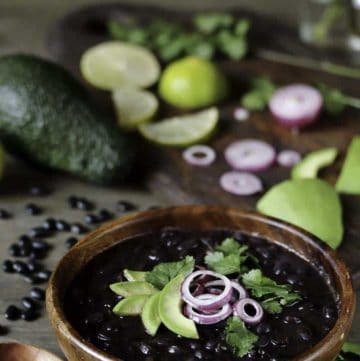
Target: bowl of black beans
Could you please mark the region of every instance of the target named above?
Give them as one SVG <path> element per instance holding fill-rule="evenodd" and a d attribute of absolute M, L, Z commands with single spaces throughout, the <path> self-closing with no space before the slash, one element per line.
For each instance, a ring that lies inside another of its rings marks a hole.
<path fill-rule="evenodd" d="M 194 205 L 151 210 L 124 217 L 103 226 L 83 238 L 65 255 L 52 275 L 47 292 L 47 310 L 61 348 L 69 361 L 83 360 L 163 361 L 217 360 L 230 361 L 271 360 L 326 361 L 335 360 L 350 329 L 355 311 L 355 297 L 349 272 L 337 254 L 314 236 L 292 225 L 254 213 L 230 208 Z"/>

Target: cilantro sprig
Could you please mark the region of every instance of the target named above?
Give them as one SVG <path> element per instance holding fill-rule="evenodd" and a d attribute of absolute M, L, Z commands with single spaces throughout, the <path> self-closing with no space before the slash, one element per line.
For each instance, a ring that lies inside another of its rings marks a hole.
<path fill-rule="evenodd" d="M 219 273 L 226 275 L 236 273 L 240 273 L 244 265 L 245 261 L 247 261 L 250 256 L 246 253 L 248 249 L 247 245 L 242 245 L 233 238 L 227 238 L 219 245 L 217 245 L 213 251 L 208 251 L 205 257 L 205 262 L 208 267 L 212 270 Z"/>
<path fill-rule="evenodd" d="M 252 350 L 255 344 L 258 340 L 258 336 L 247 329 L 243 321 L 238 317 L 233 317 L 228 319 L 225 331 L 226 338 L 226 342 L 232 347 L 233 351 L 238 357 L 242 357 Z"/>
<path fill-rule="evenodd" d="M 278 313 L 282 311 L 283 306 L 295 303 L 301 299 L 301 296 L 296 292 L 292 291 L 292 287 L 288 284 L 280 285 L 273 280 L 263 275 L 261 269 L 254 269 L 242 275 L 242 282 L 245 287 L 250 290 L 252 295 L 258 299 L 259 299 L 264 309 L 269 313 Z"/>
<path fill-rule="evenodd" d="M 155 266 L 152 271 L 146 274 L 145 280 L 150 283 L 154 286 L 160 290 L 174 278 L 180 274 L 186 276 L 192 272 L 193 272 L 195 264 L 195 259 L 191 256 L 186 256 L 186 258 L 182 260 L 177 262 L 173 262 L 161 263 Z"/>

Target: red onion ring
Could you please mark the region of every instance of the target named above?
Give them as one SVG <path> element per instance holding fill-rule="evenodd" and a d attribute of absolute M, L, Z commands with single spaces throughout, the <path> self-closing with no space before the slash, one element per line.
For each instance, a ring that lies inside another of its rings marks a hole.
<path fill-rule="evenodd" d="M 246 297 L 248 296 L 247 292 L 243 286 L 242 286 L 237 282 L 232 280 L 231 283 L 232 287 L 236 290 L 239 296 L 238 299 L 248 298 Z M 223 286 L 223 284 L 222 280 L 214 280 L 216 281 L 211 281 L 205 284 L 205 286 L 206 288 L 214 286 Z"/>
<path fill-rule="evenodd" d="M 222 175 L 220 179 L 220 185 L 225 191 L 236 195 L 245 196 L 252 195 L 262 191 L 263 187 L 261 180 L 257 176 L 250 173 L 244 172 L 230 171 L 232 172 L 227 172 Z"/>
<path fill-rule="evenodd" d="M 250 114 L 248 110 L 246 108 L 242 107 L 238 107 L 236 108 L 235 109 L 233 115 L 236 121 L 237 120 L 239 122 L 243 122 L 247 120 L 248 119 Z"/>
<path fill-rule="evenodd" d="M 225 303 L 219 310 L 214 310 L 216 312 L 203 314 L 198 312 L 191 305 L 187 304 L 185 308 L 185 315 L 191 319 L 196 323 L 205 325 L 209 325 L 217 323 L 225 319 L 231 315 L 233 311 L 229 303 Z M 210 294 L 203 294 L 197 297 L 200 301 L 212 300 L 218 296 Z"/>
<path fill-rule="evenodd" d="M 283 87 L 277 90 L 273 95 L 269 103 L 269 107 L 272 114 L 277 121 L 283 125 L 291 128 L 295 127 L 296 128 L 303 127 L 316 121 L 321 111 L 323 103 L 323 99 L 321 93 L 316 89 L 308 85 L 300 84 L 294 84 L 292 85 Z"/>
<path fill-rule="evenodd" d="M 218 273 L 210 271 L 195 271 L 186 277 L 181 287 L 181 291 L 183 299 L 186 303 L 195 308 L 201 311 L 212 311 L 218 309 L 224 305 L 229 302 L 232 296 L 232 286 L 230 280 L 226 277 Z M 199 299 L 199 296 L 195 297 L 191 294 L 190 289 L 191 284 L 196 277 L 208 275 L 222 280 L 224 284 L 224 288 L 221 293 L 222 294 L 216 295 L 210 299 L 204 299 L 206 300 Z"/>
<path fill-rule="evenodd" d="M 274 162 L 276 157 L 276 153 L 273 147 L 269 144 L 263 141 L 254 139 L 245 139 L 233 143 L 228 146 L 225 150 L 224 156 L 226 160 L 233 169 L 254 172 L 262 171 L 267 169 L 271 167 Z"/>
<path fill-rule="evenodd" d="M 189 164 L 197 166 L 207 166 L 211 164 L 215 161 L 216 157 L 216 154 L 214 150 L 208 146 L 204 145 L 195 145 L 186 149 L 183 153 L 183 157 Z M 200 156 L 197 155 L 202 155 Z"/>
<path fill-rule="evenodd" d="M 264 314 L 263 308 L 261 306 L 258 302 L 250 298 L 245 298 L 240 300 L 233 306 L 234 314 L 234 315 L 240 317 L 245 323 L 252 324 L 256 324 L 261 321 L 262 318 Z M 249 315 L 246 311 L 245 307 L 249 305 L 252 306 L 255 310 L 255 315 Z"/>
<path fill-rule="evenodd" d="M 277 163 L 282 166 L 285 167 L 292 167 L 298 163 L 301 159 L 301 154 L 293 150 L 284 150 L 280 152 L 277 157 Z"/>

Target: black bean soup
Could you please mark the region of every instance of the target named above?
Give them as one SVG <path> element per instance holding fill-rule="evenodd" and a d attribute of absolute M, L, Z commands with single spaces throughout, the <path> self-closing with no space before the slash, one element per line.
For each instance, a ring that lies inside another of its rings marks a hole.
<path fill-rule="evenodd" d="M 94 344 L 97 348 L 126 361 L 209 360 L 233 361 L 238 360 L 290 360 L 319 342 L 333 326 L 338 316 L 338 310 L 334 293 L 321 276 L 321 270 L 316 269 L 297 256 L 278 246 L 270 245 L 263 239 L 242 234 L 219 230 L 208 232 L 191 232 L 167 228 L 160 232 L 140 235 L 113 247 L 92 260 L 73 282 L 65 295 L 65 311 L 68 319 L 84 339 Z M 255 348 L 242 358 L 235 356 L 226 342 L 224 334 L 225 321 L 211 326 L 196 325 L 200 336 L 199 340 L 187 339 L 176 335 L 162 325 L 155 337 L 149 336 L 145 331 L 140 317 L 119 317 L 112 313 L 112 309 L 119 299 L 109 288 L 111 283 L 123 281 L 122 270 L 126 268 L 136 270 L 150 270 L 160 262 L 178 261 L 187 255 L 192 255 L 196 260 L 197 265 L 203 264 L 206 251 L 211 247 L 222 242 L 227 236 L 232 236 L 240 242 L 248 245 L 250 252 L 258 258 L 264 274 L 279 283 L 289 283 L 300 293 L 303 299 L 294 305 L 285 307 L 280 314 L 272 315 L 267 314 L 259 324 L 248 327 L 251 331 L 259 336 Z"/>

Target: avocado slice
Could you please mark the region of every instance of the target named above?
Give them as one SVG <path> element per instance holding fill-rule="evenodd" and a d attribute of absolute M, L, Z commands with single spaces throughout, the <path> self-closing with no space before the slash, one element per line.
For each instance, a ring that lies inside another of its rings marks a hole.
<path fill-rule="evenodd" d="M 292 179 L 309 178 L 316 178 L 318 173 L 321 168 L 328 166 L 332 164 L 336 158 L 338 152 L 336 148 L 330 147 L 332 148 L 326 148 L 315 151 L 310 153 L 305 157 L 297 164 L 296 164 L 292 170 Z"/>
<path fill-rule="evenodd" d="M 136 271 L 125 269 L 123 272 L 124 276 L 129 282 L 138 281 L 146 281 L 146 276 L 148 272 Z"/>
<path fill-rule="evenodd" d="M 360 135 L 353 138 L 348 150 L 346 158 L 339 177 L 335 186 L 338 191 L 343 193 L 354 194 L 360 194 Z"/>
<path fill-rule="evenodd" d="M 150 297 L 146 302 L 144 306 L 141 314 L 141 318 L 144 326 L 146 330 L 149 335 L 154 336 L 156 335 L 157 331 L 161 324 L 161 320 L 158 309 L 159 307 L 160 292 L 158 292 Z"/>
<path fill-rule="evenodd" d="M 342 209 L 339 197 L 334 188 L 324 181 L 319 179 L 298 179 L 294 180 L 288 180 L 278 184 L 271 188 L 257 203 L 257 209 L 262 213 L 288 222 L 296 225 L 312 233 L 328 244 L 331 247 L 335 249 L 340 245 L 343 235 Z"/>
<path fill-rule="evenodd" d="M 166 285 L 163 289 L 160 294 L 158 307 L 160 318 L 163 324 L 170 330 L 175 333 L 179 335 L 187 338 L 198 339 L 199 337 L 196 327 L 195 323 L 191 320 L 185 317 L 182 313 L 181 307 L 182 305 L 181 291 L 180 288 L 185 276 L 181 274 L 179 274 Z"/>
<path fill-rule="evenodd" d="M 133 281 L 131 282 L 121 282 L 115 283 L 110 285 L 110 289 L 115 293 L 123 297 L 127 297 L 137 295 L 151 295 L 157 293 L 158 291 L 154 286 L 147 282 L 139 281 Z"/>
<path fill-rule="evenodd" d="M 52 62 L 31 55 L 10 55 L 0 57 L 0 137 L 6 149 L 11 152 L 41 166 L 68 173 L 89 181 L 105 184 L 124 180 L 129 173 L 133 163 L 135 146 L 132 138 L 127 134 L 122 133 L 119 128 L 98 110 L 82 85 L 69 74 L 66 70 Z"/>
<path fill-rule="evenodd" d="M 113 313 L 114 313 L 119 316 L 135 316 L 140 315 L 142 311 L 145 304 L 149 298 L 151 296 L 147 295 L 135 295 L 126 298 L 120 301 L 113 309 Z"/>

